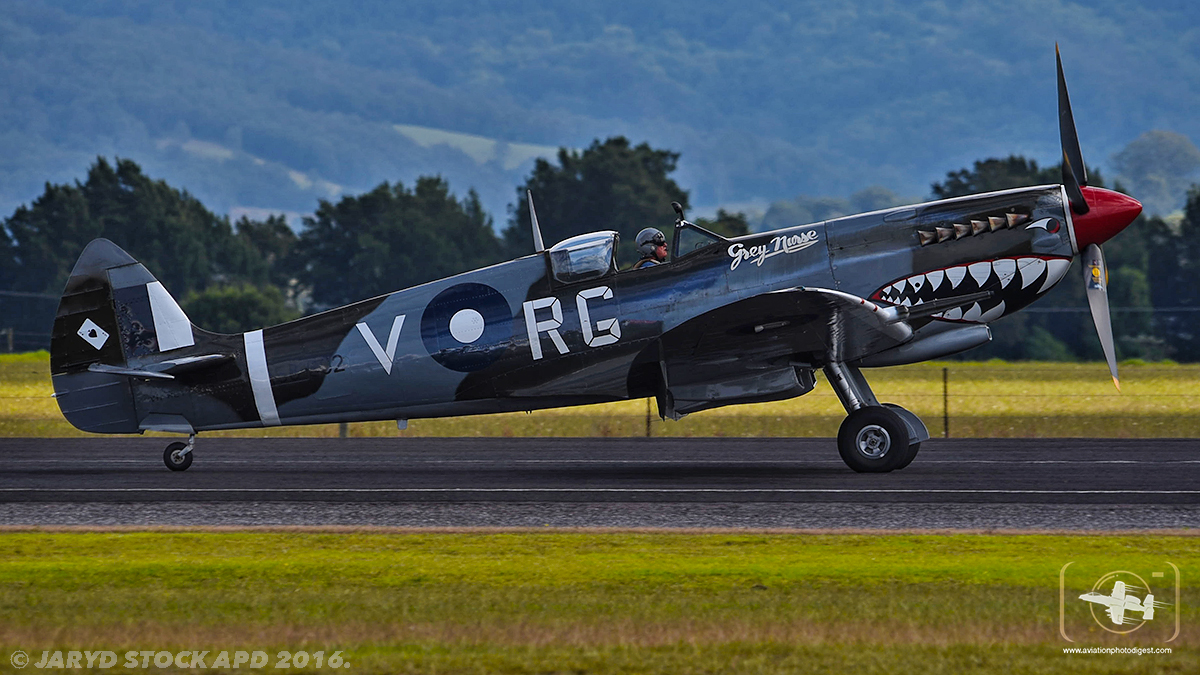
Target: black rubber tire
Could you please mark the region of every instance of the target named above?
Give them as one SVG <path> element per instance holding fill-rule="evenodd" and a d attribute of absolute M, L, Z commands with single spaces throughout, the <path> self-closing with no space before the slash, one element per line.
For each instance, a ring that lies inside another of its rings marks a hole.
<path fill-rule="evenodd" d="M 906 456 L 893 470 L 900 470 L 906 468 L 915 458 L 920 448 L 920 442 L 919 442 L 910 445 Z"/>
<path fill-rule="evenodd" d="M 163 457 L 165 465 L 172 471 L 184 471 L 189 468 L 193 460 L 193 453 L 189 452 L 183 456 L 181 461 L 176 462 L 173 457 L 174 453 L 187 447 L 187 444 L 182 442 L 173 442 L 166 447 Z"/>
<path fill-rule="evenodd" d="M 882 406 L 868 406 L 855 411 L 848 415 L 839 429 L 838 440 L 839 452 L 843 460 L 852 470 L 862 473 L 881 473 L 893 471 L 909 455 L 908 430 L 902 419 L 894 412 Z M 877 457 L 869 449 L 860 449 L 859 442 L 862 434 L 869 434 L 861 439 L 867 444 L 876 443 Z"/>

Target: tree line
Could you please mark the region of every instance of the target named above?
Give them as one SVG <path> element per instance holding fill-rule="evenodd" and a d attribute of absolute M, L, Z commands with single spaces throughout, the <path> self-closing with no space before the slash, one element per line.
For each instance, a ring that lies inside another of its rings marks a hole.
<path fill-rule="evenodd" d="M 901 193 L 920 195 L 910 177 L 940 174 L 943 160 L 987 135 L 997 140 L 1053 137 L 1053 118 L 1023 97 L 995 97 L 992 93 L 1052 84 L 1051 21 L 1040 23 L 994 53 L 979 47 L 979 35 L 998 35 L 1028 19 L 1024 5 L 974 3 L 970 12 L 953 10 L 953 3 L 752 3 L 735 12 L 718 0 L 689 3 L 685 12 L 668 0 L 605 4 L 603 11 L 572 3 L 518 1 L 462 3 L 364 1 L 348 12 L 337 0 L 231 3 L 27 0 L 3 3 L 0 126 L 0 218 L 41 191 L 43 177 L 86 165 L 99 139 L 110 139 L 132 157 L 152 156 L 221 213 L 253 194 L 256 202 L 309 213 L 329 183 L 372 187 L 397 166 L 437 166 L 460 190 L 474 184 L 500 222 L 513 185 L 523 181 L 529 166 L 467 153 L 440 143 L 426 145 L 397 132 L 393 124 L 419 125 L 514 143 L 543 144 L 593 128 L 667 128 L 689 154 L 692 192 L 740 202 L 761 195 L 851 193 L 865 175 L 889 176 Z M 1126 74 L 1125 105 L 1105 105 L 1103 88 L 1092 89 L 1085 76 L 1086 53 L 1065 45 L 1063 54 L 1081 120 L 1091 127 L 1084 140 L 1108 148 L 1138 133 L 1148 121 L 1199 138 L 1200 89 L 1179 85 L 1193 80 L 1198 61 L 1193 30 L 1200 20 L 1196 2 L 1065 2 L 1077 44 L 1123 45 L 1097 54 L 1090 67 Z"/>
<path fill-rule="evenodd" d="M 508 224 L 498 233 L 473 189 L 460 199 L 441 176 L 421 176 L 411 185 L 384 182 L 368 192 L 320 202 L 295 233 L 282 216 L 258 220 L 218 216 L 187 192 L 150 177 L 132 160 L 97 158 L 83 180 L 68 184 L 46 184 L 41 195 L 3 220 L 0 235 L 0 301 L 5 307 L 3 322 L 47 342 L 55 303 L 81 250 L 92 238 L 108 237 L 145 265 L 179 300 L 193 322 L 206 329 L 235 333 L 532 253 L 526 190 L 534 190 L 545 243 L 593 230 L 616 229 L 622 237 L 621 257 L 627 266 L 637 260 L 632 241 L 639 230 L 654 224 L 669 235 L 674 216 L 670 201 L 688 202 L 688 194 L 670 177 L 679 155 L 617 137 L 595 142 L 583 151 L 560 150 L 558 167 L 540 159 L 525 184 L 517 188 Z M 743 216 L 722 212 L 706 225 L 731 235 L 748 232 Z"/>
<path fill-rule="evenodd" d="M 56 300 L 81 249 L 94 237 L 108 237 L 148 267 L 179 300 L 195 323 L 210 330 L 236 333 L 532 253 L 526 190 L 531 190 L 546 244 L 585 232 L 612 228 L 621 234 L 620 262 L 627 266 L 637 259 L 633 238 L 643 227 L 656 226 L 670 236 L 674 216 L 670 201 L 688 206 L 688 192 L 672 178 L 679 154 L 615 136 L 578 151 L 561 149 L 554 163 L 541 158 L 515 194 L 505 225 L 498 231 L 473 189 L 459 198 L 444 178 L 425 175 L 410 185 L 385 182 L 365 193 L 320 202 L 296 233 L 281 216 L 258 220 L 215 215 L 191 194 L 148 176 L 133 160 L 97 158 L 82 182 L 46 186 L 41 196 L 4 219 L 0 234 L 0 328 L 7 324 L 46 343 Z M 1184 213 L 1174 217 L 1142 217 L 1104 247 L 1111 271 L 1110 294 L 1121 358 L 1199 360 L 1200 288 L 1194 283 L 1200 262 L 1200 187 L 1192 186 Z M 1101 358 L 1088 313 L 1078 268 L 1033 308 L 995 323 L 993 343 L 970 352 L 966 358 L 1072 360 Z M 1059 169 L 1014 156 L 978 161 L 931 186 L 936 198 L 1059 181 Z M 749 232 L 745 215 L 719 211 L 716 218 L 696 222 L 729 237 Z M 893 196 L 865 191 L 851 198 L 852 203 L 882 203 Z M 794 222 L 771 223 L 778 226 L 802 224 L 805 211 L 799 207 Z M 1093 171 L 1092 184 L 1103 185 L 1103 177 Z"/>

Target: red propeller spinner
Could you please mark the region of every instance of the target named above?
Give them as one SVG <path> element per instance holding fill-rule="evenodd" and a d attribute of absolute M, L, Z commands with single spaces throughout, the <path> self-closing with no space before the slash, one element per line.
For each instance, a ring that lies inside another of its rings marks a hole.
<path fill-rule="evenodd" d="M 1142 211 L 1142 204 L 1130 196 L 1106 189 L 1091 187 L 1081 187 L 1089 211 L 1084 214 L 1071 214 L 1078 248 L 1081 252 L 1091 244 L 1101 244 L 1114 236 L 1133 222 Z"/>

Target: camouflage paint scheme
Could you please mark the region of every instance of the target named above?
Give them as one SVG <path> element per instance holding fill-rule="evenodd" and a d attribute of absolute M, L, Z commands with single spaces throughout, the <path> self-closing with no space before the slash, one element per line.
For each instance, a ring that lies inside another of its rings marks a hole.
<path fill-rule="evenodd" d="M 543 252 L 241 335 L 214 334 L 193 326 L 149 271 L 106 239 L 87 245 L 66 286 L 53 329 L 51 367 L 57 400 L 67 420 L 83 431 L 130 434 L 150 429 L 183 432 L 293 424 L 438 417 L 559 407 L 654 396 L 666 418 L 724 405 L 794 397 L 813 389 L 814 370 L 831 363 L 886 365 L 935 358 L 987 342 L 986 324 L 1031 303 L 1059 281 L 1077 250 L 1064 187 L 1056 185 L 1017 189 L 892 209 L 725 240 L 686 222 L 678 223 L 672 260 L 643 270 L 618 271 L 611 253 L 613 232 L 575 238 Z M 582 264 L 573 279 L 556 263 L 574 244 Z M 922 317 L 922 305 L 940 309 Z"/>

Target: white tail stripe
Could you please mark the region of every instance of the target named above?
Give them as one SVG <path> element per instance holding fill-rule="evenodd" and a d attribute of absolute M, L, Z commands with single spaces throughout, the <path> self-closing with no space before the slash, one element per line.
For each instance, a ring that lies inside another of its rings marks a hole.
<path fill-rule="evenodd" d="M 247 363 L 252 390 L 258 412 L 264 426 L 275 426 L 280 425 L 280 421 L 270 382 L 263 339 L 262 329 L 251 332 L 244 333 L 244 342 Z"/>
<path fill-rule="evenodd" d="M 160 353 L 180 348 L 195 345 L 190 320 L 160 282 L 154 281 L 146 285 L 151 310 Z"/>

